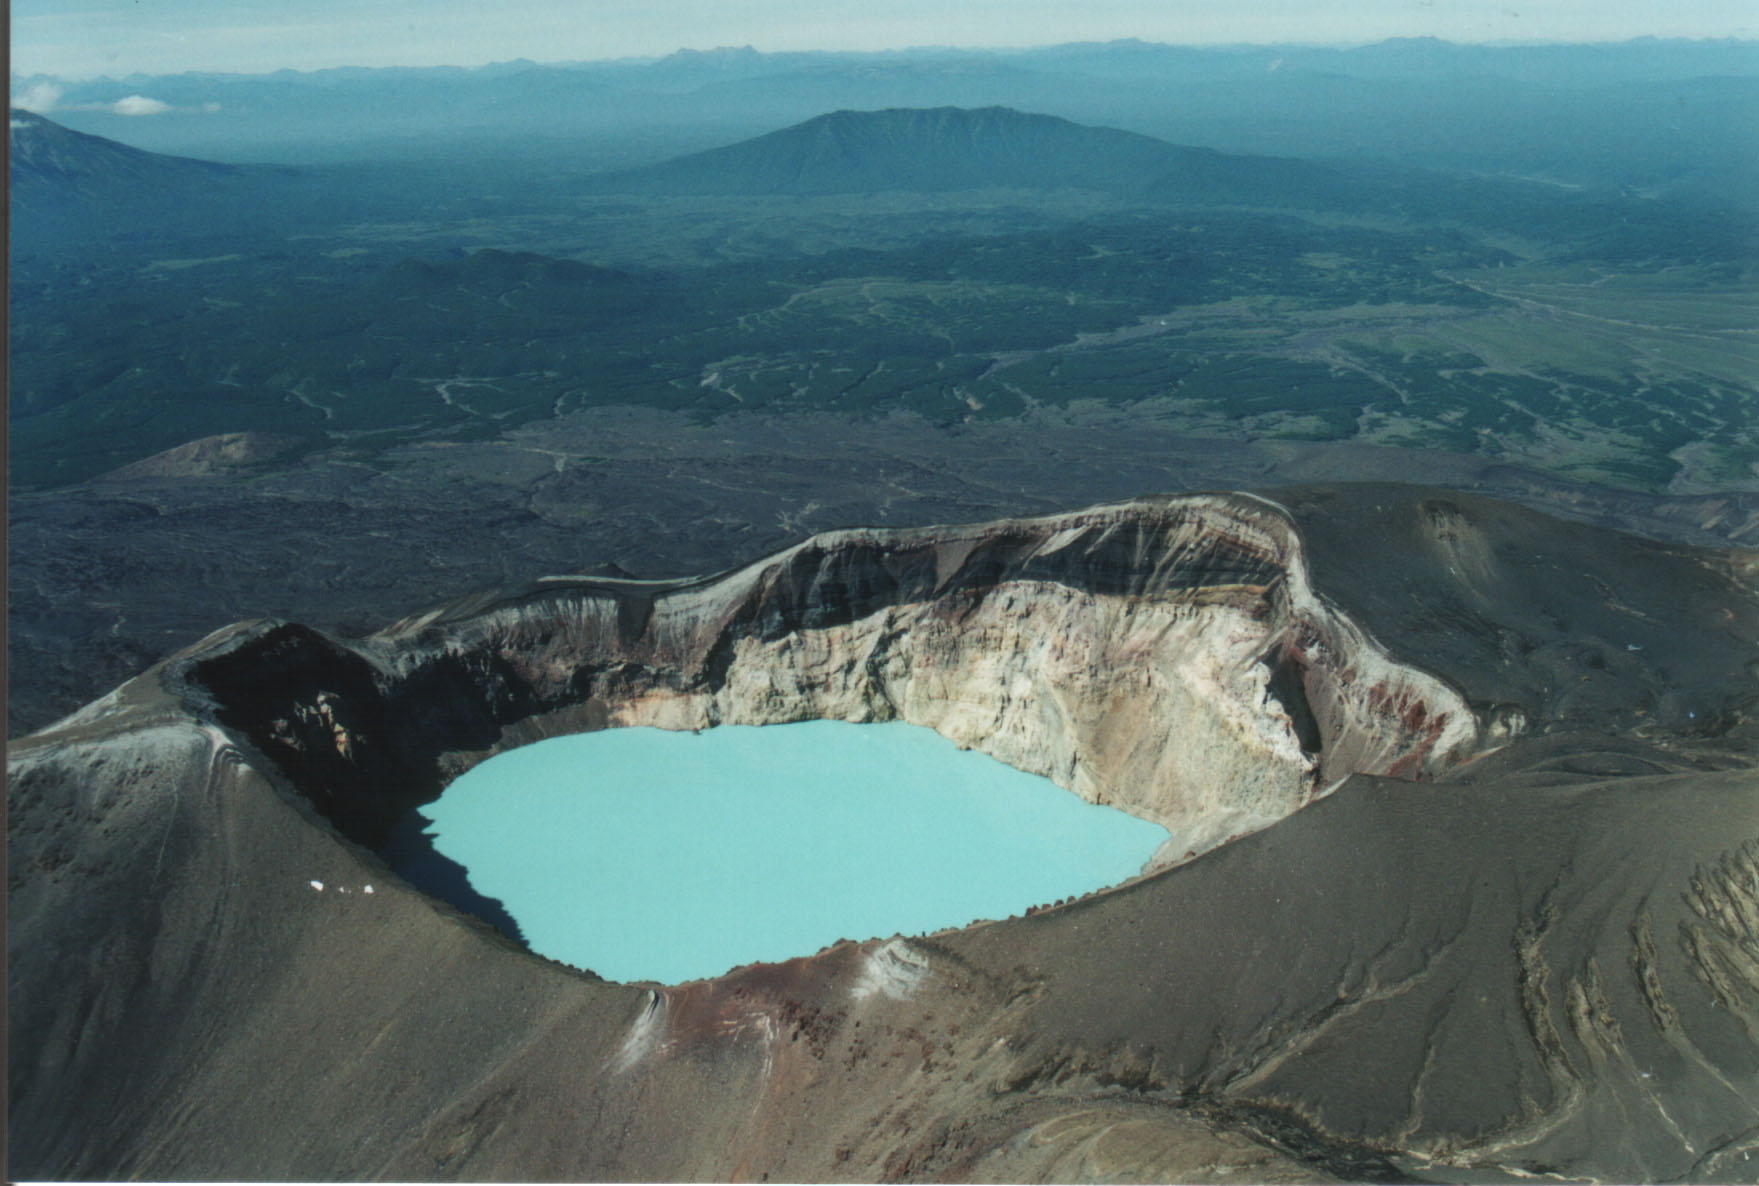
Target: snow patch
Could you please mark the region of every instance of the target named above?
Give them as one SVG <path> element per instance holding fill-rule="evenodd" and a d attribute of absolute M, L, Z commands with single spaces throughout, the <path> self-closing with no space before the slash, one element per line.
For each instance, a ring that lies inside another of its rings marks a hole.
<path fill-rule="evenodd" d="M 641 1012 L 634 1021 L 619 1050 L 615 1060 L 615 1070 L 626 1070 L 657 1050 L 661 1044 L 661 1034 L 667 1017 L 666 1000 L 659 992 L 649 990 L 647 1000 Z"/>
<path fill-rule="evenodd" d="M 855 1000 L 866 1000 L 877 994 L 895 1000 L 907 999 L 928 978 L 930 971 L 927 960 L 902 939 L 892 938 L 868 954 L 859 977 L 850 992 Z"/>

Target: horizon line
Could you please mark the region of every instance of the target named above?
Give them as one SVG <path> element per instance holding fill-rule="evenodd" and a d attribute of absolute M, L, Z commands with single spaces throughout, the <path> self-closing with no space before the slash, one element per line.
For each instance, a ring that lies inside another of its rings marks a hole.
<path fill-rule="evenodd" d="M 1759 35 L 1744 32 L 1702 36 L 1667 36 L 1651 34 L 1612 38 L 1459 40 L 1431 35 L 1399 35 L 1367 40 L 1333 41 L 1248 41 L 1170 42 L 1128 37 L 1086 41 L 1055 41 L 1015 45 L 920 44 L 868 49 L 759 49 L 752 45 L 682 46 L 663 54 L 541 60 L 522 56 L 471 63 L 451 62 L 370 65 L 352 64 L 233 71 L 195 68 L 161 72 L 89 73 L 21 72 L 9 62 L 9 80 L 45 78 L 66 82 L 120 81 L 131 78 L 164 78 L 192 75 L 247 78 L 288 74 L 309 75 L 336 71 L 451 70 L 472 71 L 523 64 L 536 68 L 572 68 L 655 65 L 678 57 L 749 54 L 759 57 L 834 57 L 867 58 L 914 54 L 1019 55 L 1050 50 L 1089 47 L 1140 46 L 1146 48 L 1221 52 L 1288 50 L 1348 52 L 1401 43 L 1430 43 L 1452 47 L 1503 50 L 1623 46 L 1644 43 L 1726 43 L 1759 45 Z"/>

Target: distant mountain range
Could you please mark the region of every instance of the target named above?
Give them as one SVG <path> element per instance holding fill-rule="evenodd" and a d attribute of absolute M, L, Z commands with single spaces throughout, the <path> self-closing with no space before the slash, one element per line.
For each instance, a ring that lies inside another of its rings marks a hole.
<path fill-rule="evenodd" d="M 1047 196 L 1078 191 L 1132 207 L 1237 208 L 1392 218 L 1404 223 L 1461 225 L 1578 238 L 1585 227 L 1616 221 L 1627 239 L 1653 221 L 1656 233 L 1639 236 L 1638 254 L 1655 254 L 1696 235 L 1690 253 L 1735 251 L 1751 220 L 1706 219 L 1649 202 L 1510 178 L 1480 177 L 1373 161 L 1337 162 L 1230 153 L 1169 143 L 1143 134 L 995 106 L 839 110 L 745 140 L 642 167 L 567 180 L 510 174 L 505 160 L 499 182 L 484 182 L 489 170 L 444 169 L 445 185 L 493 184 L 573 202 L 582 191 L 601 195 L 794 198 L 857 194 L 999 191 Z M 145 151 L 67 128 L 38 114 L 12 110 L 14 252 L 53 251 L 102 239 L 255 233 L 283 236 L 294 226 L 366 217 L 408 218 L 427 199 L 418 169 L 379 167 L 377 181 L 330 168 L 230 165 Z M 512 207 L 490 200 L 484 212 L 506 214 Z"/>
<path fill-rule="evenodd" d="M 757 135 L 834 110 L 1007 106 L 1236 154 L 1398 162 L 1431 168 L 1654 193 L 1710 193 L 1749 206 L 1759 184 L 1759 42 L 1644 39 L 1612 45 L 1479 46 L 1416 38 L 1348 49 L 1291 46 L 1187 47 L 1124 41 L 1005 51 L 931 49 L 876 53 L 765 53 L 747 48 L 678 53 L 659 59 L 543 64 L 520 60 L 476 68 L 342 69 L 257 75 L 191 74 L 82 80 L 14 75 L 11 90 L 74 128 L 165 152 L 239 161 L 492 160 L 518 155 L 525 165 L 587 173 L 641 165 Z M 135 117 L 140 97 L 161 105 L 162 115 Z"/>
<path fill-rule="evenodd" d="M 1000 107 L 942 108 L 835 112 L 738 143 L 596 178 L 587 187 L 595 191 L 646 195 L 787 196 L 1001 189 L 1034 191 L 1085 190 L 1143 203 L 1328 208 L 1360 205 L 1370 191 L 1339 168 L 1312 162 L 1235 155 L 1173 145 L 1149 136 Z M 294 170 L 223 164 L 139 150 L 102 137 L 76 132 L 42 116 L 13 109 L 11 135 L 13 201 L 27 220 L 72 216 L 93 203 L 120 217 L 150 211 L 159 219 L 200 208 L 237 206 L 239 196 L 268 182 L 299 190 L 310 180 Z"/>

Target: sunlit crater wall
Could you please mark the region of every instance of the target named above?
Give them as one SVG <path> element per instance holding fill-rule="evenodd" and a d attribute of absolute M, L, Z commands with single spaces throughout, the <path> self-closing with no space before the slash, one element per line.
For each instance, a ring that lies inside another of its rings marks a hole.
<path fill-rule="evenodd" d="M 1299 539 L 1278 507 L 1243 495 L 1138 500 L 1060 516 L 953 528 L 832 532 L 721 578 L 675 583 L 552 581 L 516 597 L 468 601 L 400 623 L 361 644 L 343 645 L 301 628 L 258 625 L 223 641 L 194 670 L 222 722 L 240 730 L 327 816 L 369 845 L 397 813 L 434 796 L 450 777 L 497 751 L 546 736 L 612 726 L 649 725 L 677 729 L 818 719 L 909 721 L 1170 829 L 1169 860 L 1278 820 L 1355 770 L 1422 778 L 1481 748 L 1481 728 L 1461 696 L 1439 680 L 1397 662 L 1311 590 Z"/>

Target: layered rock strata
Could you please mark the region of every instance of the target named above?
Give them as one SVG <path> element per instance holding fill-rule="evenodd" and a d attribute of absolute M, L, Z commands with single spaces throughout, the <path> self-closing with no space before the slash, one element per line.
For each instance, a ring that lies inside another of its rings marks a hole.
<path fill-rule="evenodd" d="M 199 648 L 175 670 L 191 698 L 207 701 L 216 720 L 240 733 L 353 838 L 375 846 L 394 816 L 433 796 L 448 777 L 490 753 L 543 736 L 609 726 L 651 725 L 675 730 L 804 720 L 907 721 L 1170 829 L 1176 858 L 1281 819 L 1353 772 L 1428 777 L 1478 750 L 1485 735 L 1471 709 L 1444 681 L 1396 661 L 1311 589 L 1299 538 L 1276 506 L 1248 496 L 1195 496 L 1123 503 L 1044 519 L 915 531 L 852 530 L 828 533 L 735 572 L 709 580 L 659 583 L 551 578 L 520 594 L 473 600 L 404 621 L 361 643 L 343 643 L 298 626 L 265 623 L 237 629 Z"/>

